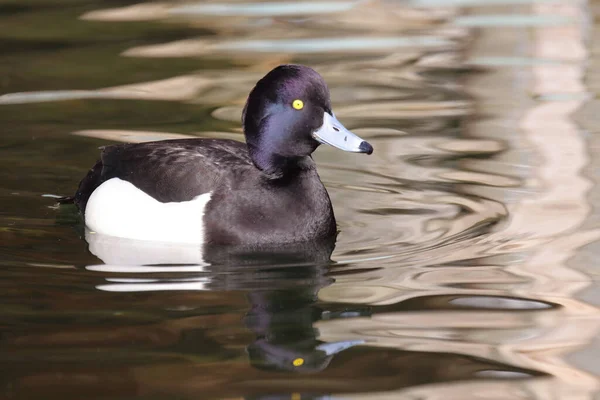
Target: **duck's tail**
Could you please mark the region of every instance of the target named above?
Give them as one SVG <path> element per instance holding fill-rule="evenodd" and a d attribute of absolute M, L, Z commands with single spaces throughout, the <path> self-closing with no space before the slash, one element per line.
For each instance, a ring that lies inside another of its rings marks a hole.
<path fill-rule="evenodd" d="M 65 197 L 60 197 L 55 200 L 60 204 L 74 204 L 75 202 L 75 197 L 73 196 L 63 196 Z"/>

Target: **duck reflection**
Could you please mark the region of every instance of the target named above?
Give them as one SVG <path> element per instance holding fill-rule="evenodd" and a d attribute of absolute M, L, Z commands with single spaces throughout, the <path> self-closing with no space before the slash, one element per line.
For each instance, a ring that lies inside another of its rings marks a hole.
<path fill-rule="evenodd" d="M 321 310 L 314 307 L 318 286 L 307 286 L 285 290 L 256 290 L 247 294 L 251 304 L 251 309 L 245 318 L 245 325 L 256 334 L 257 339 L 248 347 L 248 351 L 252 365 L 260 369 L 280 371 L 309 372 L 321 371 L 328 366 L 334 355 L 353 346 L 364 343 L 364 340 L 355 340 L 330 343 L 324 343 L 317 340 L 317 332 L 312 323 L 321 319 Z"/>
<path fill-rule="evenodd" d="M 90 251 L 106 264 L 87 266 L 88 270 L 109 273 L 106 284 L 96 285 L 99 290 L 114 292 L 140 292 L 174 290 L 246 291 L 250 309 L 243 319 L 243 323 L 255 336 L 255 340 L 246 347 L 252 366 L 262 370 L 298 372 L 314 372 L 324 370 L 335 355 L 351 347 L 364 343 L 364 339 L 326 343 L 317 340 L 318 332 L 312 325 L 322 318 L 322 311 L 315 306 L 319 290 L 334 281 L 325 275 L 335 243 L 333 239 L 321 242 L 302 243 L 285 246 L 253 248 L 237 247 L 216 247 L 201 249 L 196 246 L 138 241 L 101 235 L 86 231 Z M 204 273 L 199 276 L 177 276 L 178 273 Z M 169 273 L 167 277 L 148 277 L 158 273 Z"/>

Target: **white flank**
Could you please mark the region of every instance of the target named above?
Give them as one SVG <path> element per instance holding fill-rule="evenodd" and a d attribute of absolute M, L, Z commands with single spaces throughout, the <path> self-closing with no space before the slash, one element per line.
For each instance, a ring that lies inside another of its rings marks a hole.
<path fill-rule="evenodd" d="M 85 223 L 90 231 L 106 235 L 148 241 L 202 244 L 204 240 L 204 227 L 203 218 L 206 205 L 210 200 L 211 193 L 202 194 L 192 200 L 181 202 L 161 203 L 139 189 L 129 182 L 117 178 L 113 178 L 101 184 L 92 194 L 87 204 L 85 214 Z"/>

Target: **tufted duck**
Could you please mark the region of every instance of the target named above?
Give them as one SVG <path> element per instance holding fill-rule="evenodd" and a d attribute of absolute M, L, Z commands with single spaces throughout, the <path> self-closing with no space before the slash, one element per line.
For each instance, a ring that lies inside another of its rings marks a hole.
<path fill-rule="evenodd" d="M 336 236 L 336 224 L 329 196 L 318 175 L 311 154 L 323 142 L 345 151 L 372 154 L 372 146 L 345 128 L 335 117 L 331 109 L 329 91 L 322 77 L 311 68 L 298 65 L 282 65 L 272 70 L 255 85 L 248 98 L 242 114 L 242 120 L 246 143 L 231 140 L 209 139 L 187 139 L 104 146 L 99 160 L 81 182 L 73 200 L 80 210 L 89 229 L 98 233 L 118 237 L 152 241 L 209 244 L 254 245 L 293 243 L 330 238 Z"/>

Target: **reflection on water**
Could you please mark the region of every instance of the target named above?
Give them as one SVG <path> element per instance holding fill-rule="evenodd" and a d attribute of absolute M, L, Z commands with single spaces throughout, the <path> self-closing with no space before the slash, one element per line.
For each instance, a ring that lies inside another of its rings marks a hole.
<path fill-rule="evenodd" d="M 1 3 L 0 120 L 3 134 L 0 179 L 2 234 L 1 283 L 3 305 L 0 350 L 2 395 L 9 398 L 358 398 L 593 399 L 599 390 L 600 323 L 598 287 L 598 151 L 593 93 L 596 89 L 594 33 L 589 20 L 596 1 L 526 0 L 464 0 L 253 2 L 86 2 L 22 0 Z M 97 147 L 116 141 L 140 141 L 192 136 L 242 139 L 239 118 L 248 90 L 272 66 L 290 61 L 314 66 L 327 79 L 339 119 L 374 145 L 376 152 L 369 158 L 353 158 L 329 148 L 320 148 L 315 156 L 321 176 L 329 190 L 341 230 L 336 242 L 272 249 L 209 249 L 121 240 L 83 231 L 73 209 L 56 207 L 49 195 L 69 195 L 97 155 Z"/>

